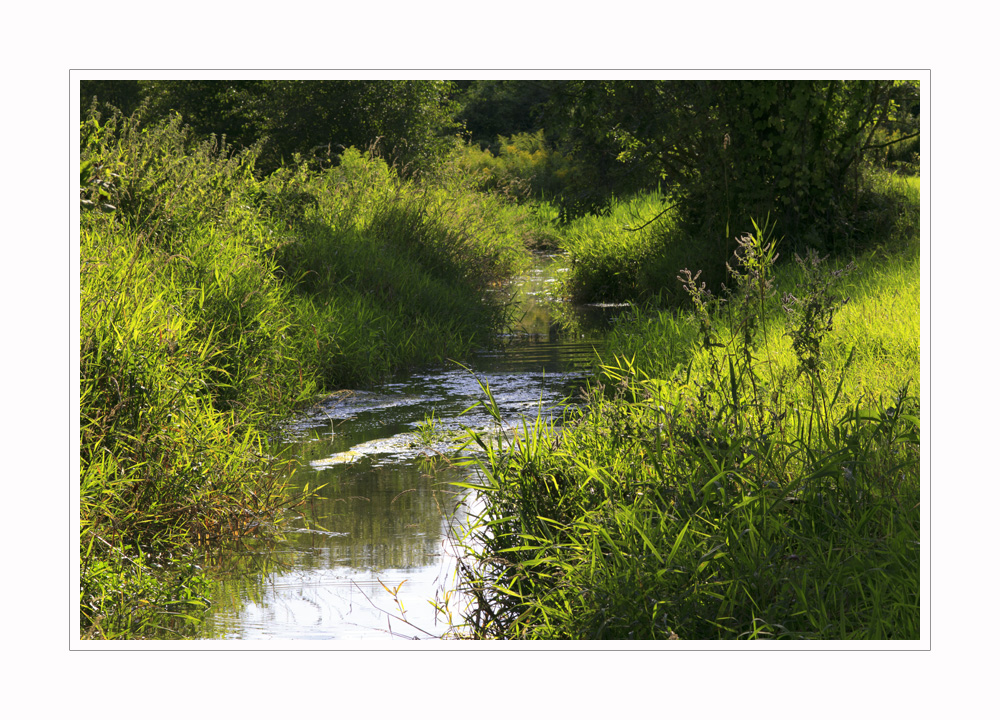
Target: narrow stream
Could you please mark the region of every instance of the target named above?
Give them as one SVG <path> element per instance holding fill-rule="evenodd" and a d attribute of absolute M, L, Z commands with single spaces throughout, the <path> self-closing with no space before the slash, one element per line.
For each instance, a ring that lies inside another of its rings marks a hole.
<path fill-rule="evenodd" d="M 453 527 L 467 516 L 460 492 L 449 483 L 466 478 L 469 470 L 455 467 L 435 455 L 452 453 L 455 438 L 469 427 L 488 432 L 492 420 L 482 407 L 467 410 L 484 397 L 479 382 L 488 383 L 506 424 L 558 412 L 576 387 L 582 385 L 602 328 L 615 309 L 592 308 L 578 316 L 571 333 L 553 320 L 554 286 L 564 266 L 559 259 L 543 259 L 517 285 L 524 317 L 505 349 L 477 354 L 466 369 L 456 364 L 419 370 L 402 379 L 372 390 L 337 393 L 286 425 L 286 439 L 301 467 L 292 478 L 300 485 L 323 486 L 315 500 L 296 508 L 289 529 L 273 543 L 248 546 L 244 552 L 213 561 L 226 567 L 226 577 L 200 637 L 223 639 L 431 639 L 448 635 L 451 621 L 461 622 L 462 601 L 454 591 L 456 566 Z M 432 438 L 420 432 L 433 426 Z"/>

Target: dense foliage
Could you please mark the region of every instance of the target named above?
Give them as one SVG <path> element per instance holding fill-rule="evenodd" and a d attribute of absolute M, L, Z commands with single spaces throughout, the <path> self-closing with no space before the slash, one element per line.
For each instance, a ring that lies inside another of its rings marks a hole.
<path fill-rule="evenodd" d="M 441 81 L 326 81 L 262 80 L 229 81 L 201 80 L 196 81 L 83 81 L 81 88 L 82 107 L 85 111 L 94 97 L 130 114 L 142 102 L 147 103 L 151 117 L 163 118 L 178 112 L 197 134 L 223 136 L 228 143 L 239 148 L 257 147 L 257 173 L 266 174 L 286 164 L 292 164 L 295 156 L 333 160 L 347 147 L 367 148 L 377 142 L 383 155 L 398 164 L 425 167 L 432 164 L 459 127 L 452 118 L 457 108 L 451 99 L 452 84 Z"/>
<path fill-rule="evenodd" d="M 661 188 L 681 203 L 678 216 L 699 242 L 744 218 L 772 216 L 790 237 L 836 249 L 862 230 L 852 226 L 852 216 L 866 187 L 860 172 L 871 161 L 913 170 L 919 125 L 919 89 L 913 81 L 537 81 L 511 80 L 465 81 L 294 81 L 290 80 L 158 81 L 83 81 L 81 88 L 84 110 L 94 96 L 129 113 L 145 102 L 154 118 L 178 111 L 199 136 L 216 135 L 238 148 L 257 147 L 257 171 L 267 173 L 300 156 L 334 162 L 346 147 L 368 147 L 378 141 L 383 155 L 411 168 L 430 169 L 462 131 L 475 145 L 501 157 L 515 135 L 542 137 L 546 154 L 571 159 L 572 166 L 554 183 L 552 173 L 537 175 L 547 199 L 558 199 L 565 218 L 604 208 L 611 196 Z"/>
<path fill-rule="evenodd" d="M 512 319 L 503 284 L 528 263 L 527 250 L 564 250 L 571 261 L 564 292 L 580 302 L 631 301 L 634 313 L 610 337 L 606 364 L 588 404 L 561 433 L 537 425 L 501 448 L 483 439 L 484 532 L 466 576 L 478 602 L 470 622 L 480 637 L 913 637 L 919 617 L 919 256 L 919 86 L 891 81 L 83 81 L 80 135 L 81 272 L 81 629 L 85 637 L 171 637 L 198 620 L 211 578 L 197 563 L 195 550 L 275 534 L 290 499 L 280 462 L 268 451 L 273 423 L 323 390 L 378 383 L 407 366 L 460 356 L 492 341 Z"/>
<path fill-rule="evenodd" d="M 383 160 L 349 148 L 337 167 L 315 172 L 304 163 L 257 180 L 252 150 L 236 152 L 212 138 L 200 139 L 176 116 L 148 125 L 140 112 L 132 117 L 90 115 L 81 126 L 81 367 L 81 628 L 92 637 L 164 636 L 181 631 L 203 605 L 205 578 L 192 556 L 195 542 L 225 543 L 272 531 L 289 499 L 281 471 L 267 449 L 269 427 L 320 389 L 375 382 L 406 366 L 465 354 L 474 346 L 490 343 L 507 321 L 505 296 L 490 289 L 523 267 L 526 213 L 467 187 L 461 175 L 437 175 L 438 186 L 403 179 Z"/>
<path fill-rule="evenodd" d="M 834 248 L 849 236 L 851 211 L 856 207 L 861 186 L 858 173 L 867 153 L 916 133 L 914 84 L 883 81 L 573 81 L 563 91 L 563 100 L 555 106 L 578 144 L 612 149 L 623 163 L 637 163 L 637 172 L 653 172 L 680 201 L 680 218 L 695 235 L 729 234 L 726 229 L 742 218 L 771 216 L 792 237 L 810 235 Z M 897 134 L 891 141 L 878 138 L 879 131 Z"/>
<path fill-rule="evenodd" d="M 545 128 L 545 114 L 547 105 L 559 83 L 555 81 L 506 80 L 456 81 L 456 101 L 459 106 L 457 116 L 464 126 L 472 143 L 487 148 L 497 155 L 502 144 L 498 137 L 522 134 L 533 134 Z"/>
<path fill-rule="evenodd" d="M 474 460 L 481 473 L 470 483 L 483 501 L 464 564 L 467 591 L 476 599 L 468 618 L 473 637 L 496 639 L 918 639 L 920 631 L 920 578 L 919 261 L 914 250 L 828 268 L 814 253 L 776 274 L 774 245 L 763 228 L 743 237 L 730 273 L 731 293 L 715 297 L 691 272 L 681 275 L 691 305 L 685 312 L 639 311 L 610 337 L 607 363 L 584 408 L 568 414 L 561 429 L 542 423 L 501 431 L 500 440 L 474 436 L 485 458 Z"/>

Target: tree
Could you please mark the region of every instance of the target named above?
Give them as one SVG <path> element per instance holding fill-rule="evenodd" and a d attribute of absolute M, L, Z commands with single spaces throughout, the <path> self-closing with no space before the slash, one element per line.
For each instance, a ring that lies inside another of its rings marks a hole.
<path fill-rule="evenodd" d="M 139 81 L 133 80 L 80 80 L 80 102 L 81 122 L 87 117 L 91 103 L 96 100 L 98 104 L 102 104 L 116 108 L 126 115 L 130 115 L 140 106 L 142 99 L 142 95 Z"/>
<path fill-rule="evenodd" d="M 778 222 L 783 234 L 829 245 L 836 242 L 857 192 L 857 174 L 852 176 L 864 154 L 874 146 L 875 131 L 899 116 L 900 85 L 892 81 L 576 81 L 567 85 L 559 104 L 564 126 L 570 128 L 579 141 L 616 149 L 618 160 L 656 174 L 678 200 L 684 225 L 695 238 L 733 232 L 734 225 L 769 216 Z"/>
<path fill-rule="evenodd" d="M 267 81 L 252 80 L 248 81 L 213 80 L 158 81 L 139 81 L 143 98 L 147 102 L 151 118 L 166 118 L 173 112 L 178 112 L 197 135 L 206 136 L 213 134 L 219 137 L 225 136 L 227 143 L 240 148 L 248 148 L 260 140 L 263 134 L 265 119 L 262 115 L 263 98 L 268 94 Z"/>
<path fill-rule="evenodd" d="M 447 135 L 456 133 L 459 127 L 452 117 L 457 107 L 450 98 L 451 84 L 443 81 L 382 81 L 347 80 L 343 81 L 270 81 L 261 109 L 264 120 L 262 130 L 268 141 L 266 161 L 272 164 L 288 161 L 296 153 L 308 156 L 325 147 L 333 155 L 350 146 L 365 148 L 377 142 L 379 150 L 390 161 L 419 168 L 428 167 L 445 148 Z"/>
<path fill-rule="evenodd" d="M 470 139 L 481 146 L 488 147 L 496 154 L 498 136 L 510 136 L 522 133 L 534 133 L 544 128 L 544 108 L 558 83 L 554 81 L 499 80 L 457 81 L 456 101 L 459 105 L 458 118 L 463 122 Z"/>
<path fill-rule="evenodd" d="M 458 106 L 451 98 L 453 87 L 445 81 L 395 81 L 203 80 L 156 81 L 111 81 L 86 88 L 112 100 L 130 91 L 146 102 L 149 120 L 166 118 L 173 112 L 179 113 L 198 136 L 225 136 L 227 143 L 239 149 L 258 145 L 258 170 L 266 174 L 299 155 L 310 158 L 319 154 L 333 162 L 345 147 L 366 148 L 377 143 L 380 152 L 392 161 L 417 168 L 427 167 L 442 153 L 449 135 L 457 133 L 460 126 L 453 118 Z M 128 115 L 131 110 L 118 106 Z"/>
<path fill-rule="evenodd" d="M 626 126 L 642 117 L 656 117 L 657 109 L 650 107 L 640 107 L 640 103 L 647 103 L 657 100 L 654 94 L 642 95 L 650 88 L 641 83 L 621 83 L 573 80 L 555 83 L 544 111 L 549 135 L 558 146 L 584 166 L 591 181 L 589 190 L 566 199 L 565 215 L 572 216 L 588 212 L 598 212 L 613 195 L 628 194 L 639 190 L 656 188 L 662 177 L 657 164 L 639 154 L 623 153 L 623 136 L 619 126 Z"/>

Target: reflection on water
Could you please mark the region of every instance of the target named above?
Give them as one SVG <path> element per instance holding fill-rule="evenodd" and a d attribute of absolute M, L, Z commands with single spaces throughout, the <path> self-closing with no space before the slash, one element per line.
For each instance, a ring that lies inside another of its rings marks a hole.
<path fill-rule="evenodd" d="M 285 429 L 288 451 L 300 460 L 294 480 L 301 485 L 323 486 L 316 498 L 296 508 L 282 535 L 268 546 L 247 546 L 245 553 L 209 560 L 226 579 L 221 585 L 202 637 L 233 639 L 312 639 L 437 638 L 449 632 L 449 619 L 460 623 L 462 607 L 456 592 L 454 530 L 469 512 L 452 482 L 461 481 L 466 473 L 434 455 L 453 451 L 453 438 L 466 428 L 489 431 L 491 419 L 482 407 L 467 410 L 484 397 L 479 382 L 488 384 L 506 423 L 516 424 L 521 416 L 556 414 L 583 379 L 592 360 L 596 333 L 552 318 L 553 288 L 559 265 L 544 263 L 518 285 L 525 317 L 504 349 L 478 355 L 468 369 L 455 365 L 426 369 L 374 390 L 337 393 L 290 422 Z M 418 430 L 432 414 L 439 440 L 429 446 Z"/>
<path fill-rule="evenodd" d="M 448 517 L 413 506 L 391 508 L 390 501 L 379 501 L 379 494 L 372 493 L 374 510 L 358 512 L 353 518 L 335 493 L 328 493 L 305 511 L 301 529 L 286 533 L 281 549 L 271 555 L 278 558 L 267 574 L 257 575 L 255 587 L 242 587 L 225 609 L 215 612 L 207 636 L 231 639 L 352 639 L 397 637 L 419 639 L 438 637 L 448 631 L 448 612 L 458 617 L 457 597 L 449 597 L 445 590 L 454 585 L 455 557 L 448 541 Z M 310 526 L 309 517 L 318 517 L 330 524 L 342 524 L 345 530 L 330 532 Z M 405 494 L 418 504 L 435 493 L 418 489 Z M 436 519 L 438 524 L 428 528 L 426 524 Z"/>

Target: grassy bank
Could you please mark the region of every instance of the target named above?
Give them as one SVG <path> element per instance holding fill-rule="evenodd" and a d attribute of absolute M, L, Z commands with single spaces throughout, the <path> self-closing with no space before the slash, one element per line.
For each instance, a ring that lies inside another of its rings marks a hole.
<path fill-rule="evenodd" d="M 804 251 L 797 262 L 780 264 L 767 227 L 740 237 L 726 279 L 729 293 L 714 293 L 698 274 L 673 272 L 687 301 L 679 310 L 654 306 L 638 311 L 609 338 L 605 366 L 586 407 L 567 417 L 561 433 L 538 424 L 524 428 L 509 452 L 487 439 L 477 439 L 487 455 L 475 486 L 485 502 L 464 576 L 475 601 L 468 619 L 474 637 L 504 639 L 915 639 L 919 637 L 919 453 L 919 259 L 913 209 L 891 216 L 886 245 L 824 261 Z M 915 200 L 915 183 L 908 180 L 901 197 Z"/>
<path fill-rule="evenodd" d="M 684 269 L 701 270 L 700 280 L 716 293 L 728 279 L 727 268 L 738 248 L 736 237 L 753 229 L 749 222 L 727 228 L 725 233 L 704 235 L 685 228 L 678 215 L 678 205 L 672 199 L 654 191 L 613 199 L 604 214 L 583 216 L 561 227 L 562 245 L 572 259 L 573 272 L 565 290 L 578 302 L 616 302 L 627 301 L 677 307 L 687 302 L 687 295 L 675 278 Z M 780 263 L 791 265 L 795 253 L 804 255 L 811 250 L 846 261 L 876 250 L 905 250 L 906 240 L 919 232 L 919 177 L 894 175 L 871 167 L 860 178 L 851 221 L 836 225 L 837 242 L 818 240 L 818 234 L 783 238 Z"/>
<path fill-rule="evenodd" d="M 491 290 L 524 266 L 525 214 L 495 196 L 473 191 L 458 174 L 442 174 L 430 182 L 403 178 L 379 158 L 350 149 L 337 167 L 320 171 L 298 162 L 263 179 L 255 177 L 253 150 L 235 154 L 214 139 L 196 140 L 179 118 L 146 126 L 140 118 L 91 116 L 81 126 L 81 232 L 80 443 L 81 634 L 89 638 L 175 637 L 198 620 L 210 580 L 198 565 L 199 546 L 222 546 L 274 531 L 290 502 L 280 462 L 269 455 L 268 433 L 275 421 L 325 389 L 376 382 L 407 366 L 464 354 L 489 340 L 508 321 L 503 296 Z"/>

